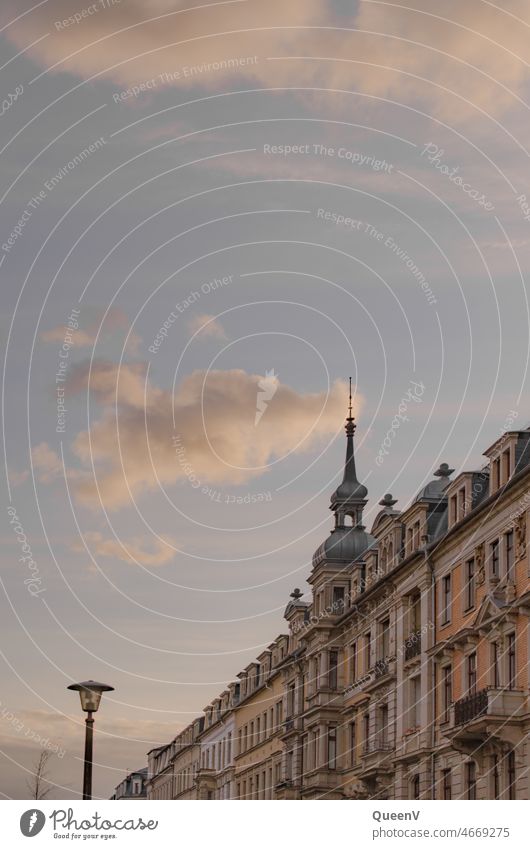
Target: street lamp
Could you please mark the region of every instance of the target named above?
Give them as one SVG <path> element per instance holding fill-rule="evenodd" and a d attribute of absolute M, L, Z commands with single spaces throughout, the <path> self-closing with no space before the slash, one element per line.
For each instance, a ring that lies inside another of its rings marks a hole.
<path fill-rule="evenodd" d="M 98 710 L 103 692 L 113 691 L 114 687 L 90 680 L 81 683 L 69 685 L 67 689 L 78 691 L 80 696 L 82 710 L 87 713 L 86 722 L 85 746 L 83 788 L 83 800 L 91 800 L 92 796 L 92 768 L 93 746 L 93 727 L 94 723 L 93 714 Z"/>

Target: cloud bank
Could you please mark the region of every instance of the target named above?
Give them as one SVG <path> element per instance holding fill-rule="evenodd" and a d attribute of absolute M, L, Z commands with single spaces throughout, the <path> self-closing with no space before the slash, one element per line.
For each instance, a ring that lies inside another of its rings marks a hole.
<path fill-rule="evenodd" d="M 112 362 L 96 362 L 89 375 L 89 365 L 78 366 L 72 373 L 66 389 L 69 396 L 88 390 L 91 396 L 91 427 L 77 434 L 70 447 L 81 465 L 68 474 L 75 496 L 87 507 L 115 510 L 130 504 L 132 499 L 164 487 L 199 479 L 205 483 L 239 485 L 263 474 L 271 462 L 291 452 L 299 453 L 312 450 L 317 442 L 333 437 L 341 428 L 347 404 L 347 387 L 343 381 L 336 381 L 327 393 L 300 393 L 280 382 L 256 426 L 255 421 L 261 375 L 249 374 L 242 370 L 220 371 L 196 371 L 182 380 L 175 393 L 154 386 L 147 378 L 144 365 L 126 365 L 119 368 Z M 61 473 L 59 458 L 44 442 L 33 449 L 33 460 L 44 483 L 52 483 Z M 139 559 L 146 563 L 146 553 L 136 542 Z M 169 553 L 165 550 L 148 555 L 158 560 Z M 95 540 L 106 549 L 100 553 L 109 553 L 106 540 Z"/>
<path fill-rule="evenodd" d="M 70 0 L 51 0 L 10 26 L 7 33 L 18 48 L 25 48 L 48 31 L 50 35 L 34 45 L 28 53 L 46 69 L 70 72 L 82 78 L 103 77 L 125 88 L 155 81 L 138 93 L 125 96 L 129 102 L 170 85 L 185 89 L 195 85 L 220 91 L 243 85 L 284 86 L 311 86 L 357 90 L 406 102 L 421 101 L 426 108 L 452 119 L 477 116 L 465 99 L 490 112 L 518 105 L 511 92 L 519 93 L 528 75 L 530 10 L 526 0 L 507 0 L 500 8 L 484 0 L 447 0 L 442 6 L 434 0 L 396 0 L 392 3 L 364 0 L 352 8 L 346 1 L 343 8 L 329 0 L 267 0 L 252 0 L 211 5 L 165 0 L 132 0 L 108 6 L 100 0 L 95 0 L 96 11 L 72 24 L 73 7 Z M 1 19 L 4 24 L 21 13 L 19 0 L 4 0 Z"/>

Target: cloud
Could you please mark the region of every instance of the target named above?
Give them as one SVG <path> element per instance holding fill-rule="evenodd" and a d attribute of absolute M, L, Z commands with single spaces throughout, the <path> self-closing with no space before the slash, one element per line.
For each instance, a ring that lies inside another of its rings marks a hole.
<path fill-rule="evenodd" d="M 477 115 L 473 109 L 444 89 L 451 90 L 490 112 L 498 112 L 517 102 L 503 86 L 518 93 L 529 73 L 525 63 L 530 58 L 529 11 L 526 0 L 506 0 L 501 8 L 481 0 L 447 0 L 442 6 L 434 0 L 396 0 L 392 3 L 364 2 L 342 11 L 332 0 L 267 0 L 249 0 L 189 11 L 189 0 L 129 0 L 106 9 L 103 5 L 79 22 L 61 26 L 73 13 L 71 0 L 50 0 L 16 22 L 6 31 L 18 47 L 24 48 L 47 32 L 51 34 L 34 45 L 28 53 L 47 69 L 71 72 L 85 79 L 97 74 L 124 88 L 153 81 L 138 97 L 146 97 L 171 84 L 183 89 L 195 85 L 222 90 L 243 83 L 270 86 L 311 86 L 355 90 L 408 102 L 420 100 L 428 108 L 453 120 Z M 18 0 L 3 0 L 2 20 L 6 22 L 20 13 Z M 237 59 L 255 56 L 258 61 L 235 67 Z M 137 103 L 134 95 L 124 102 Z M 283 59 L 284 55 L 307 58 Z"/>
<path fill-rule="evenodd" d="M 146 566 L 160 566 L 168 563 L 175 557 L 175 541 L 172 540 L 166 544 L 162 540 L 156 539 L 152 541 L 143 537 L 136 537 L 129 540 L 106 538 L 99 532 L 85 532 L 84 538 L 92 553 L 100 556 L 116 558 L 126 563 L 139 564 Z M 76 542 L 71 546 L 73 551 L 82 552 L 86 550 L 82 543 Z"/>
<path fill-rule="evenodd" d="M 189 330 L 192 335 L 196 334 L 221 339 L 227 339 L 227 334 L 221 322 L 212 315 L 204 314 L 196 316 L 189 321 L 188 326 Z"/>
<path fill-rule="evenodd" d="M 58 478 L 62 476 L 63 470 L 61 460 L 58 455 L 46 442 L 43 442 L 33 448 L 31 453 L 33 465 L 37 472 L 38 478 L 42 483 L 52 483 Z"/>
<path fill-rule="evenodd" d="M 100 499 L 107 509 L 118 509 L 130 503 L 131 498 L 182 482 L 196 486 L 196 481 L 217 484 L 240 484 L 263 474 L 272 459 L 281 457 L 291 451 L 304 452 L 311 450 L 316 441 L 331 437 L 340 429 L 347 402 L 346 383 L 337 380 L 328 393 L 299 393 L 281 382 L 256 428 L 254 423 L 261 376 L 240 370 L 222 371 L 195 371 L 183 380 L 175 393 L 152 386 L 142 365 L 125 365 L 119 369 L 114 363 L 93 363 L 89 387 L 92 399 L 101 405 L 101 416 L 95 419 L 90 431 L 79 432 L 71 446 L 83 470 L 75 469 L 72 477 L 76 498 L 88 507 L 100 508 Z M 67 387 L 69 394 L 87 390 L 89 367 L 85 365 L 74 370 Z M 54 464 L 50 452 L 39 445 L 41 469 L 53 479 Z M 96 473 L 94 480 L 92 462 Z"/>
<path fill-rule="evenodd" d="M 17 487 L 23 484 L 29 477 L 29 470 L 24 470 L 20 472 L 9 468 L 8 474 L 10 486 Z"/>
<path fill-rule="evenodd" d="M 71 316 L 66 325 L 61 325 L 42 332 L 39 336 L 44 343 L 58 343 L 62 345 L 66 340 L 75 347 L 80 348 L 93 347 L 97 341 L 101 344 L 109 339 L 114 340 L 118 334 L 128 332 L 127 353 L 131 355 L 136 355 L 142 341 L 140 336 L 133 332 L 129 332 L 130 324 L 128 316 L 119 308 L 112 308 L 105 313 L 101 310 L 88 309 L 88 314 L 92 316 L 87 325 L 86 329 L 80 328 L 78 319 Z"/>

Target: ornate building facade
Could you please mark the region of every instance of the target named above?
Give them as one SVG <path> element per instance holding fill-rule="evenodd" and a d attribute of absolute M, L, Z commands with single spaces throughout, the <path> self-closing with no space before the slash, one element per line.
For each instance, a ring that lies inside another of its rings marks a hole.
<path fill-rule="evenodd" d="M 295 589 L 284 614 L 290 632 L 277 638 L 205 712 L 206 719 L 193 722 L 193 743 L 184 748 L 172 744 L 149 754 L 149 798 L 332 799 L 529 799 L 530 721 L 529 659 L 530 576 L 527 545 L 527 517 L 530 506 L 530 430 L 505 432 L 485 453 L 487 464 L 479 470 L 463 472 L 452 480 L 453 470 L 443 463 L 409 506 L 400 511 L 391 495 L 385 495 L 369 534 L 362 521 L 368 490 L 357 478 L 354 451 L 354 421 L 350 412 L 346 422 L 346 459 L 343 481 L 330 498 L 335 527 L 313 557 L 308 601 Z M 187 795 L 176 792 L 186 750 Z M 191 738 L 188 728 L 176 738 Z"/>

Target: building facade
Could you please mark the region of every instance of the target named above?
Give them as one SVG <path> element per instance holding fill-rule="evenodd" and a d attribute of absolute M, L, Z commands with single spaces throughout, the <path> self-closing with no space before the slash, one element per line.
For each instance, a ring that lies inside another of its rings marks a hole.
<path fill-rule="evenodd" d="M 530 577 L 527 542 L 530 501 L 530 430 L 505 432 L 485 453 L 487 462 L 483 468 L 458 474 L 442 463 L 411 504 L 400 510 L 389 493 L 379 501 L 380 508 L 369 534 L 362 521 L 368 490 L 357 478 L 354 451 L 355 424 L 350 412 L 346 422 L 346 458 L 343 481 L 330 498 L 335 527 L 314 554 L 307 600 L 295 589 L 284 613 L 289 633 L 277 638 L 206 711 L 205 726 L 197 735 L 202 754 L 194 779 L 196 798 L 283 799 L 528 799 L 530 759 L 530 686 L 528 666 L 530 637 Z M 166 754 L 154 760 L 150 786 L 164 785 Z"/>
<path fill-rule="evenodd" d="M 148 767 L 143 767 L 140 769 L 129 773 L 119 785 L 115 789 L 114 793 L 111 798 L 113 800 L 130 800 L 145 799 L 147 796 L 147 777 Z"/>

